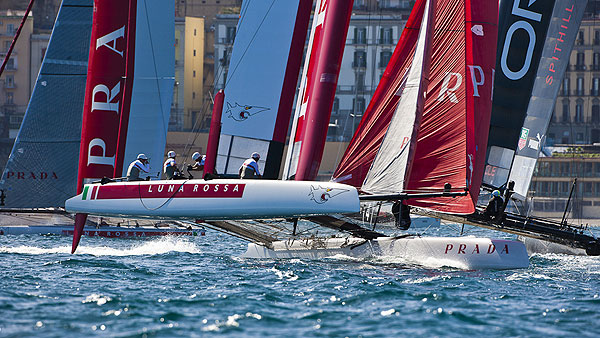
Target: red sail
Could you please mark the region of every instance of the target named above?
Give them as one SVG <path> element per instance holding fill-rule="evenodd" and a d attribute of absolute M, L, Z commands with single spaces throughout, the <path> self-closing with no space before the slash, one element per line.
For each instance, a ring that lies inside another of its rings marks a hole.
<path fill-rule="evenodd" d="M 437 5 L 431 62 L 430 79 L 424 116 L 421 124 L 413 167 L 407 187 L 407 192 L 440 191 L 445 183 L 450 183 L 454 190 L 468 190 L 468 196 L 453 198 L 438 198 L 418 200 L 411 200 L 409 204 L 448 213 L 467 214 L 474 212 L 482 179 L 491 109 L 492 89 L 495 61 L 498 13 L 498 3 L 494 1 L 468 1 L 439 0 Z"/>
<path fill-rule="evenodd" d="M 78 183 L 77 189 L 80 193 L 83 186 L 84 179 L 91 178 L 112 177 L 114 172 L 121 111 L 122 107 L 123 91 L 125 87 L 123 80 L 126 67 L 127 31 L 129 15 L 129 1 L 117 0 L 95 0 L 87 78 L 82 127 L 82 133 L 79 162 Z"/>
<path fill-rule="evenodd" d="M 425 0 L 417 0 L 396 47 L 377 88 L 350 143 L 345 152 L 333 176 L 335 181 L 359 187 L 361 186 L 382 142 L 392 117 L 396 109 L 399 99 L 398 93 L 404 81 L 412 60 L 417 40 L 425 6 Z"/>

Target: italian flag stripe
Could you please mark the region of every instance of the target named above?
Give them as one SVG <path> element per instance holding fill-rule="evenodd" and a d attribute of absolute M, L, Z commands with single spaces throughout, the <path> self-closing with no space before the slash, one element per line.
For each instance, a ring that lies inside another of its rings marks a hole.
<path fill-rule="evenodd" d="M 84 188 L 83 192 L 83 196 L 82 199 L 85 200 L 86 200 L 87 195 L 89 187 L 89 186 L 86 185 Z"/>

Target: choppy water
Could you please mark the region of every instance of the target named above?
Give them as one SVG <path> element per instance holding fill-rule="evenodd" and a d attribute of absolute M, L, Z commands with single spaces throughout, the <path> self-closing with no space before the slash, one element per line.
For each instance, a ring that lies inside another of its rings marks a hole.
<path fill-rule="evenodd" d="M 444 336 L 578 336 L 597 337 L 600 333 L 600 258 L 559 255 L 532 255 L 529 269 L 498 271 L 463 271 L 447 268 L 416 267 L 397 260 L 359 260 L 337 257 L 321 260 L 260 260 L 239 258 L 246 246 L 244 241 L 209 231 L 205 237 L 156 239 L 149 241 L 84 237 L 76 255 L 70 255 L 71 238 L 58 236 L 0 236 L 0 337 L 83 337 L 102 336 L 121 337 L 144 336 L 154 337 L 219 336 L 351 337 Z M 480 234 L 498 237 L 495 233 L 475 230 Z"/>

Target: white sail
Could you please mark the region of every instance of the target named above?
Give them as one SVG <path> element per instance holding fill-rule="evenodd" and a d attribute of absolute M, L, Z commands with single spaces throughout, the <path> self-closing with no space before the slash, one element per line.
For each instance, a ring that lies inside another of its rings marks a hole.
<path fill-rule="evenodd" d="M 137 1 L 135 48 L 135 56 L 134 74 L 127 139 L 124 156 L 123 175 L 125 177 L 128 168 L 127 164 L 136 158 L 139 153 L 145 153 L 151 160 L 151 172 L 153 176 L 160 175 L 165 148 L 170 110 L 173 95 L 174 75 L 174 30 L 174 2 L 159 0 Z"/>
<path fill-rule="evenodd" d="M 375 193 L 391 193 L 404 191 L 407 175 L 410 171 L 417 133 L 424 107 L 424 97 L 427 86 L 428 70 L 427 63 L 432 17 L 431 1 L 427 1 L 425 7 L 416 48 L 410 69 L 398 93 L 400 100 L 381 146 L 361 188 L 364 192 Z"/>
<path fill-rule="evenodd" d="M 225 101 L 223 107 L 221 136 L 219 142 L 216 165 L 217 172 L 227 174 L 237 174 L 240 166 L 254 151 L 262 154 L 259 164 L 267 178 L 277 178 L 279 171 L 293 100 L 310 11 L 310 3 L 306 0 L 287 0 L 285 1 L 244 1 L 242 7 L 232 51 L 225 87 Z"/>

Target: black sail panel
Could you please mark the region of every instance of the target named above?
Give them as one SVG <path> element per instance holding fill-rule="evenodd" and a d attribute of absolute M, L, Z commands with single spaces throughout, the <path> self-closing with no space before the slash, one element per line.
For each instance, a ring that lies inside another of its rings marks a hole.
<path fill-rule="evenodd" d="M 497 188 L 510 180 L 515 180 L 515 197 L 523 199 L 526 195 L 538 155 L 545 139 L 545 135 L 552 113 L 557 94 L 568 62 L 573 43 L 581 21 L 587 0 L 558 0 L 546 1 L 514 0 L 503 0 L 501 4 L 497 59 L 492 112 L 484 183 Z"/>

